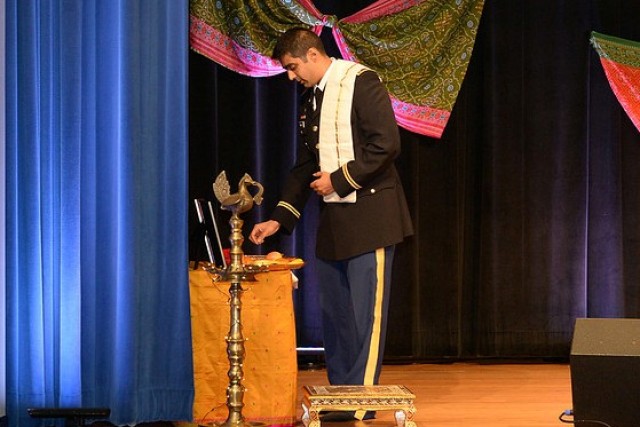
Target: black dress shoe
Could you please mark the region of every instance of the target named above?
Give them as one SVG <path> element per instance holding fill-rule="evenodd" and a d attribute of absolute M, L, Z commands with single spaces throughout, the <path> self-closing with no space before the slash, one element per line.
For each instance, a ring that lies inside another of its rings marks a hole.
<path fill-rule="evenodd" d="M 354 411 L 329 411 L 320 413 L 320 422 L 339 422 L 354 421 L 356 420 Z M 375 411 L 367 411 L 362 419 L 362 420 L 366 420 L 373 419 L 377 416 Z"/>
<path fill-rule="evenodd" d="M 355 420 L 353 411 L 329 411 L 320 413 L 320 422 L 340 422 L 353 421 Z"/>
<path fill-rule="evenodd" d="M 375 419 L 376 417 L 376 412 L 374 411 L 366 411 L 366 412 L 363 418 L 361 419 L 364 420 Z"/>

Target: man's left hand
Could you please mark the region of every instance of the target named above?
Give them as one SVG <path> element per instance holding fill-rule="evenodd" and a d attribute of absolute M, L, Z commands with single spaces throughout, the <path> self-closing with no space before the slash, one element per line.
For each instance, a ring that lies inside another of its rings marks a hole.
<path fill-rule="evenodd" d="M 311 189 L 315 191 L 318 195 L 323 196 L 327 196 L 335 191 L 333 187 L 331 181 L 329 172 L 317 172 L 312 175 L 317 178 L 310 184 Z"/>

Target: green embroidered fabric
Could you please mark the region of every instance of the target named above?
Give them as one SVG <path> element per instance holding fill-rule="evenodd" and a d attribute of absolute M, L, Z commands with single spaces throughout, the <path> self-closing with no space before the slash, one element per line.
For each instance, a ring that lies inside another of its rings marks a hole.
<path fill-rule="evenodd" d="M 472 52 L 485 0 L 380 0 L 364 10 L 344 19 L 322 15 L 309 0 L 191 0 L 191 45 L 193 49 L 229 68 L 242 73 L 255 76 L 272 75 L 283 71 L 278 64 L 269 58 L 279 34 L 294 26 L 306 26 L 319 33 L 323 26 L 332 27 L 334 37 L 344 59 L 357 61 L 376 71 L 381 77 L 391 95 L 393 106 L 400 125 L 423 134 L 440 137 L 460 90 Z"/>
<path fill-rule="evenodd" d="M 483 1 L 460 1 L 441 0 L 420 3 L 402 13 L 390 15 L 362 23 L 341 23 L 340 29 L 358 61 L 377 71 L 387 83 L 387 88 L 394 97 L 409 103 L 419 105 L 428 105 L 434 108 L 451 111 L 463 81 L 471 55 L 483 6 Z"/>
<path fill-rule="evenodd" d="M 592 32 L 590 42 L 600 57 L 603 57 L 622 64 L 628 65 L 633 67 L 640 68 L 640 43 L 603 34 L 595 32 Z"/>
<path fill-rule="evenodd" d="M 190 0 L 190 15 L 198 18 L 213 28 L 218 30 L 243 47 L 266 56 L 270 56 L 278 36 L 291 27 L 321 25 L 321 21 L 315 18 L 296 1 L 266 0 Z"/>
<path fill-rule="evenodd" d="M 640 130 L 640 43 L 594 32 L 592 32 L 590 41 L 597 52 L 610 85 L 619 102 L 637 129 Z"/>

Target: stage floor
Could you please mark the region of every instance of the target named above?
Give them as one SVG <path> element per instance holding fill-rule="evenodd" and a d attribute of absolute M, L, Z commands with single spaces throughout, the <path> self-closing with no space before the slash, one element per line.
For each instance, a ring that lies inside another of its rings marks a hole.
<path fill-rule="evenodd" d="M 417 410 L 414 420 L 418 427 L 459 427 L 463 426 L 484 427 L 544 427 L 565 425 L 558 418 L 563 411 L 572 408 L 570 374 L 569 364 L 517 364 L 455 363 L 442 364 L 384 365 L 380 384 L 405 385 L 416 395 L 415 404 Z M 332 423 L 323 421 L 322 426 L 331 427 L 345 426 L 378 427 L 395 425 L 393 411 L 382 411 L 375 420 Z M 298 375 L 298 402 L 302 400 L 302 387 L 306 385 L 321 385 L 328 384 L 325 370 L 301 370 Z M 298 421 L 302 414 L 300 403 L 298 409 Z"/>

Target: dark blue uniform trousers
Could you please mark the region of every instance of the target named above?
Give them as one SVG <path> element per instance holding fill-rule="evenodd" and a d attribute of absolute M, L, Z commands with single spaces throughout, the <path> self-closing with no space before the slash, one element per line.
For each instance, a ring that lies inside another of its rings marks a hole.
<path fill-rule="evenodd" d="M 332 385 L 373 385 L 378 383 L 385 344 L 391 273 L 395 246 L 390 246 L 342 261 L 330 261 L 318 260 L 317 268 L 319 276 L 320 302 L 322 313 L 325 358 L 329 380 Z"/>

